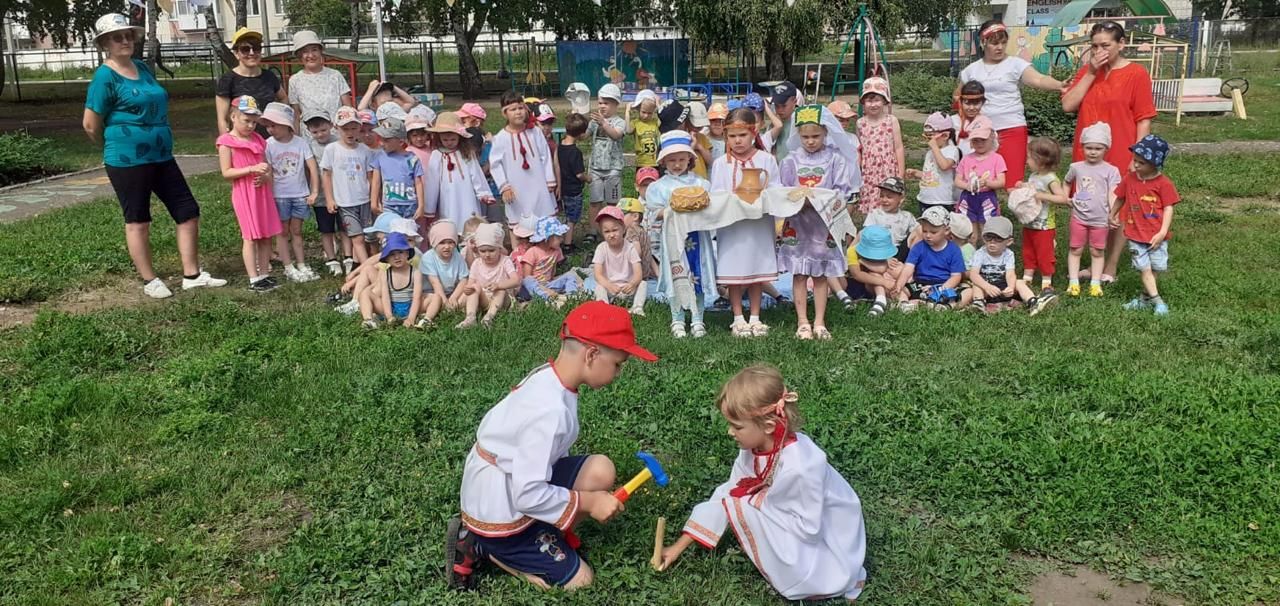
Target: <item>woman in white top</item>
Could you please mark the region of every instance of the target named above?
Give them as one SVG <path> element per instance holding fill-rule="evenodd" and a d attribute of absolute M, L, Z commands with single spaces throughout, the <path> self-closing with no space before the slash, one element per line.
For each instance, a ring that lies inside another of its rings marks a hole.
<path fill-rule="evenodd" d="M 975 79 L 985 86 L 986 102 L 982 112 L 991 119 L 1000 141 L 997 151 L 1004 159 L 1007 166 L 1010 183 L 1024 180 L 1028 135 L 1020 85 L 1050 91 L 1063 91 L 1064 83 L 1040 73 L 1026 60 L 1017 56 L 1009 56 L 1006 52 L 1009 35 L 1003 23 L 996 18 L 983 23 L 978 30 L 983 57 L 961 71 L 953 100 L 959 102 L 961 85 Z"/>

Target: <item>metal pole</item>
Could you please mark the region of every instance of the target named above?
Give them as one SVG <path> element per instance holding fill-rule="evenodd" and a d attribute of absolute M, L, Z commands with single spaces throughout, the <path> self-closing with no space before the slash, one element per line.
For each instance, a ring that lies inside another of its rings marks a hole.
<path fill-rule="evenodd" d="M 380 80 L 385 82 L 387 78 L 385 55 L 385 50 L 383 36 L 383 27 L 382 10 L 383 0 L 374 0 L 374 18 L 376 22 L 377 47 L 378 55 Z"/>

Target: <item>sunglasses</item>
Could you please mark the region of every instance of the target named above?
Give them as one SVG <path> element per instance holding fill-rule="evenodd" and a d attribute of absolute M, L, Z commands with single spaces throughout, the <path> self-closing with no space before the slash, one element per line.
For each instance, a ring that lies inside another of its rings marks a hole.
<path fill-rule="evenodd" d="M 118 32 L 106 36 L 107 39 L 113 42 L 120 44 L 128 42 L 135 42 L 135 35 L 131 32 L 123 33 L 125 32 Z"/>
<path fill-rule="evenodd" d="M 262 44 L 246 44 L 237 46 L 235 50 L 241 54 L 256 54 L 261 52 L 262 48 Z"/>
<path fill-rule="evenodd" d="M 999 236 L 991 234 L 983 235 L 983 242 L 1002 242 L 1006 239 Z"/>

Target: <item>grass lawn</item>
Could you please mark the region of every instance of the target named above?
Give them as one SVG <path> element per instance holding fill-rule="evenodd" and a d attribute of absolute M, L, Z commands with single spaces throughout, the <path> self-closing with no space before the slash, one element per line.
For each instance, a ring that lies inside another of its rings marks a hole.
<path fill-rule="evenodd" d="M 443 522 L 455 511 L 462 464 L 482 414 L 529 370 L 553 354 L 560 313 L 541 307 L 501 317 L 494 330 L 366 333 L 322 304 L 332 280 L 259 295 L 245 292 L 227 186 L 213 175 L 192 179 L 204 211 L 202 244 L 207 267 L 234 281 L 225 289 L 79 314 L 42 310 L 33 324 L 0 334 L 0 603 L 30 605 L 128 603 L 267 604 L 728 604 L 780 603 L 731 538 L 710 554 L 694 550 L 662 576 L 648 569 L 654 519 L 665 514 L 674 526 L 727 475 L 734 448 L 712 403 L 720 383 L 755 360 L 777 364 L 800 395 L 808 430 L 862 497 L 869 531 L 870 583 L 863 602 L 894 605 L 1026 604 L 1025 589 L 1046 560 L 1087 565 L 1202 604 L 1278 603 L 1280 571 L 1280 405 L 1280 270 L 1273 262 L 1280 243 L 1280 179 L 1267 155 L 1174 156 L 1168 170 L 1187 196 L 1175 220 L 1172 270 L 1161 286 L 1175 313 L 1164 320 L 1119 309 L 1140 287 L 1132 270 L 1100 300 L 1068 300 L 1044 315 L 890 314 L 878 319 L 832 311 L 833 342 L 795 342 L 790 310 L 765 312 L 775 334 L 757 341 L 734 341 L 724 314 L 709 314 L 713 334 L 703 340 L 672 340 L 662 305 L 637 322 L 641 340 L 664 359 L 652 365 L 631 361 L 613 386 L 582 394 L 579 451 L 609 454 L 625 477 L 636 471 L 635 450 L 654 451 L 674 478 L 668 489 L 639 493 L 614 525 L 583 527 L 597 586 L 576 594 L 543 594 L 509 577 L 487 574 L 475 596 L 450 595 L 441 580 Z M 37 300 L 131 275 L 114 201 L 105 199 L 0 228 L 0 299 Z M 155 223 L 156 262 L 163 276 L 177 273 L 172 225 Z"/>

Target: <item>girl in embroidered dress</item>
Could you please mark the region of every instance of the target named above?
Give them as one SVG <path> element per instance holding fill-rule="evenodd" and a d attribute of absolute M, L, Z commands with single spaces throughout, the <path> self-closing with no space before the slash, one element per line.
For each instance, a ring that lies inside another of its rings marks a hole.
<path fill-rule="evenodd" d="M 216 139 L 222 176 L 232 182 L 232 204 L 242 235 L 242 256 L 247 275 L 250 281 L 250 291 L 263 292 L 276 288 L 279 284 L 269 275 L 272 239 L 283 231 L 272 191 L 272 169 L 265 161 L 266 141 L 254 130 L 261 112 L 252 96 L 244 95 L 233 100 L 230 107 L 231 131 L 220 136 Z"/>
<path fill-rule="evenodd" d="M 729 432 L 740 448 L 728 480 L 715 489 L 709 500 L 695 507 L 678 541 L 662 550 L 659 570 L 666 570 L 695 542 L 709 549 L 715 548 L 727 526 L 732 529 L 744 552 L 774 589 L 791 601 L 842 597 L 851 601 L 861 594 L 867 575 L 863 567 L 866 545 L 860 499 L 844 478 L 827 461 L 825 453 L 806 435 L 799 432 L 798 395 L 786 389 L 780 372 L 772 366 L 758 365 L 743 369 L 724 386 L 716 402 L 729 425 Z"/>
<path fill-rule="evenodd" d="M 775 280 L 778 274 L 777 257 L 774 249 L 775 233 L 775 218 L 766 214 L 758 219 L 741 221 L 717 230 L 717 283 L 726 286 L 734 318 L 731 329 L 735 337 L 765 336 L 769 327 L 760 321 L 759 316 L 763 286 Z M 726 121 L 727 153 L 715 161 L 711 173 L 711 192 L 734 192 L 740 184 L 744 169 L 764 169 L 765 187 L 779 187 L 779 167 L 773 156 L 759 147 L 757 116 L 751 109 L 741 108 L 732 111 Z M 743 319 L 742 296 L 746 289 L 750 305 L 750 320 Z"/>
<path fill-rule="evenodd" d="M 807 201 L 799 213 L 786 219 L 782 228 L 777 256 L 779 271 L 793 273 L 793 300 L 798 319 L 797 339 L 830 340 L 831 335 L 824 323 L 828 288 L 828 278 L 837 278 L 845 274 L 847 262 L 840 246 L 830 234 L 827 218 L 819 212 Z M 795 147 L 782 162 L 780 181 L 783 186 L 831 189 L 839 192 L 842 203 L 854 191 L 853 178 L 846 160 L 849 143 L 834 116 L 820 105 L 799 106 L 793 114 L 794 126 L 786 145 Z M 810 277 L 813 281 L 814 323 L 810 326 L 807 314 L 805 290 Z"/>
<path fill-rule="evenodd" d="M 899 122 L 890 110 L 891 98 L 888 80 L 878 77 L 871 77 L 864 82 L 861 100 L 864 114 L 856 123 L 857 136 L 861 144 L 860 163 L 864 180 L 859 201 L 859 209 L 864 214 L 880 206 L 880 191 L 877 185 L 890 176 L 903 177 L 905 173 L 905 154 Z"/>
<path fill-rule="evenodd" d="M 509 224 L 516 224 L 524 217 L 548 217 L 556 214 L 556 206 L 553 195 L 557 182 L 553 169 L 550 149 L 541 133 L 527 128 L 528 109 L 520 93 L 508 90 L 501 97 L 503 115 L 507 121 L 505 128 L 494 136 L 490 159 L 490 171 L 506 208 L 506 218 Z"/>
<path fill-rule="evenodd" d="M 689 232 L 683 242 L 685 271 L 678 271 L 674 279 L 665 237 L 658 237 L 660 262 L 659 285 L 665 289 L 671 313 L 671 331 L 674 338 L 686 337 L 684 303 L 690 303 L 691 321 L 689 331 L 695 339 L 705 336 L 706 332 L 703 316 L 705 297 L 715 280 L 715 262 L 710 232 L 706 231 Z M 678 187 L 697 186 L 709 191 L 710 183 L 693 173 L 694 152 L 691 146 L 692 140 L 688 133 L 679 130 L 662 133 L 660 151 L 656 159 L 665 170 L 665 175 L 649 186 L 645 200 L 646 214 L 664 222 L 666 213 L 672 212 L 669 207 L 671 193 Z M 693 302 L 681 302 L 677 294 L 677 283 L 686 274 L 694 292 Z"/>
<path fill-rule="evenodd" d="M 445 112 L 439 115 L 435 125 L 425 129 L 432 134 L 434 148 L 427 163 L 424 178 L 426 182 L 425 207 L 426 214 L 434 219 L 451 221 L 456 225 L 464 225 L 471 217 L 484 216 L 483 204 L 491 203 L 493 199 L 473 146 L 459 144 L 465 139 L 470 139 L 471 135 L 462 125 L 457 113 Z"/>

